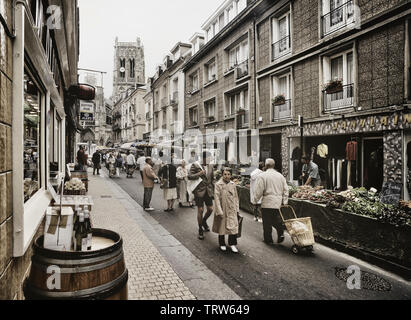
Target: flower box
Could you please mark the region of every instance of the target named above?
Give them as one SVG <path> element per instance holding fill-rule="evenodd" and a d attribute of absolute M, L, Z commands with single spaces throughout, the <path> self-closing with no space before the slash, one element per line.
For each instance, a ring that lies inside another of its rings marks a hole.
<path fill-rule="evenodd" d="M 327 94 L 331 94 L 336 93 L 343 91 L 343 87 L 342 82 L 341 80 L 335 80 L 330 82 L 325 86 L 325 90 Z"/>
<path fill-rule="evenodd" d="M 277 95 L 273 100 L 272 102 L 273 106 L 281 105 L 285 104 L 285 102 L 286 100 L 284 95 Z"/>

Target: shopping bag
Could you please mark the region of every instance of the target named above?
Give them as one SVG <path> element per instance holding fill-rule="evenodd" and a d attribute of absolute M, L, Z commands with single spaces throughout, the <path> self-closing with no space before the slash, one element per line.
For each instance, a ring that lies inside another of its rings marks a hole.
<path fill-rule="evenodd" d="M 242 231 L 243 217 L 239 214 L 237 215 L 238 219 L 238 226 L 239 224 L 237 238 L 240 238 L 242 233 Z"/>

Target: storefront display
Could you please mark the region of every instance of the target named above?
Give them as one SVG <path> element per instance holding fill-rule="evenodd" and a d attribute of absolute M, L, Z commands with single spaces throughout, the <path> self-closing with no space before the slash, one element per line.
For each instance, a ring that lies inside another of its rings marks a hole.
<path fill-rule="evenodd" d="M 42 97 L 39 89 L 29 75 L 25 72 L 24 79 L 24 199 L 26 203 L 41 187 L 41 174 L 40 170 L 41 152 L 40 132 L 41 124 Z"/>

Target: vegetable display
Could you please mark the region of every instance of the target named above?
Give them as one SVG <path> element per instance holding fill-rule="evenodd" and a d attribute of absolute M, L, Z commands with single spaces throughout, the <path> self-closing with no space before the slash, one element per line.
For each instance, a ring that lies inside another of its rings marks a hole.
<path fill-rule="evenodd" d="M 66 182 L 65 185 L 65 190 L 74 191 L 81 191 L 86 190 L 84 183 L 79 179 L 77 178 L 72 178 L 72 179 Z"/>
<path fill-rule="evenodd" d="M 407 225 L 411 226 L 411 202 L 406 202 L 402 201 L 398 206 L 388 205 L 381 202 L 380 197 L 376 189 L 372 188 L 368 190 L 364 188 L 351 188 L 342 192 L 334 192 L 329 190 L 325 190 L 321 187 L 313 188 L 309 186 L 302 186 L 300 187 L 290 186 L 290 197 L 295 199 L 312 201 L 312 202 L 324 204 L 329 208 L 340 209 L 344 211 L 377 219 L 379 221 L 397 226 Z"/>

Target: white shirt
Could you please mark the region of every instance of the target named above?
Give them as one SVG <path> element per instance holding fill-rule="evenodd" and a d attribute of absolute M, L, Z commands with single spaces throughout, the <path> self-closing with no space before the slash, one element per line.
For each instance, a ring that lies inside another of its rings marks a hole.
<path fill-rule="evenodd" d="M 128 165 L 135 165 L 136 163 L 136 162 L 135 158 L 133 154 L 129 154 L 127 157 L 126 162 Z"/>
<path fill-rule="evenodd" d="M 258 177 L 263 171 L 257 168 L 251 173 L 250 178 L 250 202 L 253 204 L 261 204 L 261 197 L 257 203 L 254 203 L 254 198 L 255 188 L 256 182 Z"/>
<path fill-rule="evenodd" d="M 286 180 L 282 174 L 273 169 L 268 169 L 267 171 L 260 174 L 257 179 L 253 199 L 253 201 L 256 202 L 262 197 L 262 203 L 261 207 L 271 209 L 281 209 L 282 204 L 287 205 L 288 203 L 289 189 Z"/>
<path fill-rule="evenodd" d="M 144 156 L 142 156 L 138 158 L 137 163 L 137 165 L 138 163 L 140 167 L 140 171 L 143 171 L 144 168 L 146 163 L 145 160 L 146 162 L 146 157 Z"/>

